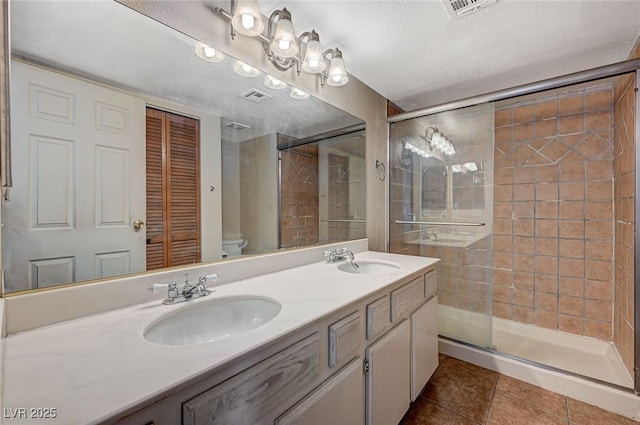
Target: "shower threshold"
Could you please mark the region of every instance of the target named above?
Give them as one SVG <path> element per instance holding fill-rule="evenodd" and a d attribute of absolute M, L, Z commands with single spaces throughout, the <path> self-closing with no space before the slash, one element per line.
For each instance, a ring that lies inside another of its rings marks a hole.
<path fill-rule="evenodd" d="M 633 381 L 613 343 L 586 337 L 493 317 L 492 322 L 491 344 L 496 351 L 520 358 L 627 388 L 633 388 Z M 439 327 L 441 335 L 464 341 L 464 335 L 487 334 L 481 329 L 473 330 L 474 326 L 481 327 L 489 322 L 487 316 L 483 314 L 440 305 L 439 310 Z M 477 340 L 471 343 L 482 346 Z"/>

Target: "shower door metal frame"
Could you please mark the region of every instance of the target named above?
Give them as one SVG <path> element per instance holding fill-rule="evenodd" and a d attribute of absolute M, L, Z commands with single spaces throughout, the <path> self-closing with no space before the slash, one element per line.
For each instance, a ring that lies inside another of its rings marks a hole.
<path fill-rule="evenodd" d="M 640 58 L 624 61 L 535 82 L 464 99 L 407 112 L 402 113 L 387 117 L 388 133 L 389 138 L 389 124 L 472 106 L 483 103 L 493 102 L 577 84 L 630 73 L 635 73 L 635 109 L 635 188 L 634 205 L 635 209 L 634 238 L 634 370 L 634 387 L 632 391 L 640 395 L 640 249 L 640 173 L 637 168 L 640 163 L 640 115 L 637 110 L 640 103 Z M 623 389 L 615 385 L 602 381 L 596 380 L 602 384 Z M 498 354 L 503 354 L 493 350 L 486 350 Z M 551 370 L 558 370 L 552 367 L 545 367 Z M 388 147 L 391 141 L 388 137 Z M 387 226 L 389 233 L 391 226 Z M 389 148 L 386 155 L 389 156 Z"/>
<path fill-rule="evenodd" d="M 635 139 L 635 161 L 634 168 L 635 178 L 634 205 L 635 209 L 634 236 L 634 335 L 634 387 L 636 394 L 640 393 L 640 328 L 640 279 L 640 229 L 638 225 L 640 221 L 640 174 L 637 169 L 640 162 L 640 115 L 637 108 L 640 104 L 640 95 L 639 91 L 640 85 L 640 70 L 636 69 L 635 74 L 635 129 L 634 133 Z"/>

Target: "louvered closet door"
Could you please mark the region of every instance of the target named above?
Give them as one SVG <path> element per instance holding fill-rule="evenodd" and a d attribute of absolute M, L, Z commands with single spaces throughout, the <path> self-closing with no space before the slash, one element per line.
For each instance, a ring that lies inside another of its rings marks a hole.
<path fill-rule="evenodd" d="M 200 225 L 199 174 L 199 121 L 193 119 L 153 109 L 147 107 L 147 270 L 201 261 Z"/>

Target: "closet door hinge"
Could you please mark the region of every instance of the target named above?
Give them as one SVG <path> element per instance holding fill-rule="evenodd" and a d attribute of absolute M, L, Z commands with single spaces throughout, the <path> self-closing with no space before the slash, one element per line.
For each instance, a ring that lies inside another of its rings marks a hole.
<path fill-rule="evenodd" d="M 364 375 L 368 375 L 369 373 L 369 362 L 368 360 L 364 360 L 363 365 L 363 373 Z"/>

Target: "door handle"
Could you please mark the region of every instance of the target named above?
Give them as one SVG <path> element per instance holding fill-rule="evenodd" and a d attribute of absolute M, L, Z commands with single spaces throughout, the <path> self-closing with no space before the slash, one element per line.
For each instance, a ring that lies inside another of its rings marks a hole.
<path fill-rule="evenodd" d="M 132 223 L 132 227 L 137 231 L 141 230 L 145 225 L 145 223 L 141 220 L 136 220 Z"/>

